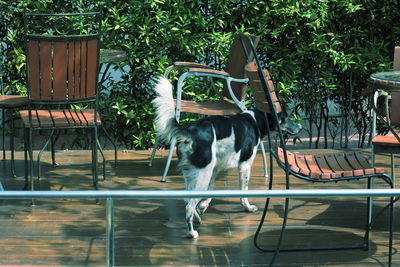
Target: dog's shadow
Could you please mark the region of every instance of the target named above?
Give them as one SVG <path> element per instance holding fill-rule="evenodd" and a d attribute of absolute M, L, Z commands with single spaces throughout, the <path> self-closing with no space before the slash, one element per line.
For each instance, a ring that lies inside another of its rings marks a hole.
<path fill-rule="evenodd" d="M 118 265 L 128 265 L 134 261 L 143 265 L 164 265 L 172 262 L 177 265 L 184 266 L 189 264 L 185 255 L 192 259 L 191 264 L 202 266 L 230 266 L 234 265 L 243 266 L 266 264 L 270 261 L 272 254 L 260 252 L 253 244 L 254 235 L 261 212 L 251 213 L 243 212 L 239 200 L 213 199 L 206 213 L 202 215 L 203 224 L 196 227 L 201 235 L 198 240 L 189 239 L 185 237 L 185 231 L 186 225 L 184 221 L 185 212 L 183 200 L 118 200 L 116 204 L 116 214 L 117 228 L 116 249 L 118 253 L 116 260 Z M 293 266 L 316 265 L 328 262 L 334 264 L 341 265 L 362 261 L 376 254 L 377 246 L 372 240 L 369 251 L 359 250 L 281 253 L 277 262 L 283 266 Z M 361 236 L 344 229 L 316 229 L 308 225 L 292 229 L 287 229 L 284 246 L 311 246 L 340 245 L 344 243 L 359 243 L 363 241 Z M 62 229 L 67 237 L 84 236 L 90 231 L 96 231 L 89 235 L 102 237 L 103 229 L 101 223 L 93 230 L 93 223 L 76 226 L 67 223 Z M 275 247 L 279 231 L 279 224 L 275 224 L 274 227 L 265 226 L 261 232 L 259 242 L 261 246 Z M 68 260 L 81 264 L 90 262 L 92 251 L 99 240 L 94 240 L 88 251 L 85 259 L 76 259 L 66 256 L 61 260 L 64 264 Z M 236 224 L 238 217 L 242 221 Z M 166 249 L 172 253 L 165 253 Z"/>

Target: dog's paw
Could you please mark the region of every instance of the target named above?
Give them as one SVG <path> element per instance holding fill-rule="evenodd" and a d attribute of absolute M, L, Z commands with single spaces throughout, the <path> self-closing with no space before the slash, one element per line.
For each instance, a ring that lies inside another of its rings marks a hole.
<path fill-rule="evenodd" d="M 187 235 L 188 238 L 195 239 L 199 237 L 199 235 L 197 231 L 195 230 L 191 231 L 189 231 Z"/>
<path fill-rule="evenodd" d="M 250 206 L 246 206 L 245 209 L 247 212 L 256 212 L 258 210 L 257 206 L 253 205 L 248 205 Z"/>

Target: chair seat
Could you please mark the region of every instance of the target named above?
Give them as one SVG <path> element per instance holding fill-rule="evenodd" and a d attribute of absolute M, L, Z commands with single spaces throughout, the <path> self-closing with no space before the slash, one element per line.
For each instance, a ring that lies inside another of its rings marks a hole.
<path fill-rule="evenodd" d="M 0 95 L 0 108 L 15 108 L 22 107 L 28 104 L 28 98 L 27 96 L 15 95 Z"/>
<path fill-rule="evenodd" d="M 94 120 L 94 109 L 77 110 L 69 109 L 65 109 L 63 110 L 32 110 L 32 126 L 36 128 L 61 127 L 86 127 L 95 125 Z M 25 128 L 29 128 L 29 110 L 23 110 L 19 112 Z M 101 126 L 101 122 L 99 114 L 97 114 L 97 124 Z"/>
<path fill-rule="evenodd" d="M 373 149 L 374 153 L 386 153 L 399 154 L 400 152 L 400 143 L 396 137 L 395 137 L 391 131 L 389 131 L 386 135 L 382 136 L 379 135 L 374 137 L 372 140 Z M 395 131 L 398 135 L 400 134 L 400 130 L 396 129 Z"/>
<path fill-rule="evenodd" d="M 387 144 L 388 145 L 400 145 L 400 143 L 398 140 L 390 130 L 386 135 L 378 135 L 373 137 L 372 142 L 374 144 L 383 145 Z M 393 131 L 395 131 L 397 135 L 400 135 L 400 130 L 398 129 L 397 129 Z"/>
<path fill-rule="evenodd" d="M 370 164 L 361 151 L 352 151 L 344 153 L 327 154 L 319 155 L 303 155 L 287 151 L 287 156 L 290 169 L 293 172 L 312 179 L 317 182 L 320 181 L 335 181 L 342 180 L 357 179 L 364 175 L 368 175 L 384 173 L 384 168 L 374 168 L 370 166 Z M 278 155 L 281 162 L 284 163 L 284 153 L 282 148 L 278 148 Z"/>
<path fill-rule="evenodd" d="M 234 103 L 223 99 L 218 101 L 206 101 L 200 102 L 185 100 L 181 100 L 181 112 L 187 112 L 205 115 L 234 115 L 240 113 L 241 109 Z"/>

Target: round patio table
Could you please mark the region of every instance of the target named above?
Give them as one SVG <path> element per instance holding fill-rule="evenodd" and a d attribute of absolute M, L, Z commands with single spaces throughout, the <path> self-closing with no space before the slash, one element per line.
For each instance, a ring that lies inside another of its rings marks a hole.
<path fill-rule="evenodd" d="M 125 61 L 127 59 L 127 55 L 124 51 L 120 50 L 110 49 L 100 49 L 100 64 L 109 63 L 117 63 Z"/>
<path fill-rule="evenodd" d="M 394 71 L 377 72 L 372 74 L 368 80 L 371 90 L 372 88 L 371 94 L 372 98 L 372 126 L 371 137 L 376 136 L 376 114 L 378 99 L 381 95 L 385 97 L 385 114 L 386 118 L 389 118 L 389 106 L 388 102 L 389 98 L 389 94 L 392 92 L 400 92 L 400 73 L 399 69 Z"/>
<path fill-rule="evenodd" d="M 389 122 L 389 106 L 388 102 L 390 97 L 389 98 L 389 94 L 395 92 L 400 92 L 400 70 L 394 71 L 378 72 L 370 75 L 369 82 L 374 92 L 373 106 L 372 113 L 373 117 L 372 128 L 372 137 L 376 136 L 376 119 L 377 101 L 380 96 L 385 96 L 385 111 L 386 121 Z M 399 147 L 395 145 L 390 146 L 392 177 L 395 182 L 395 169 L 394 158 L 393 154 L 399 154 L 400 152 Z M 380 143 L 375 143 L 371 156 L 374 160 L 374 154 L 376 153 L 389 152 L 387 143 L 379 144 Z"/>
<path fill-rule="evenodd" d="M 385 72 L 379 72 L 371 74 L 369 81 L 374 89 L 381 89 L 387 91 L 387 92 L 400 91 L 400 71 L 389 71 Z"/>
<path fill-rule="evenodd" d="M 103 85 L 103 83 L 107 77 L 108 71 L 112 64 L 115 64 L 123 62 L 127 60 L 127 55 L 125 51 L 113 49 L 100 49 L 100 57 L 99 59 L 101 67 L 104 64 L 106 64 L 105 70 L 104 70 L 99 83 Z"/>
<path fill-rule="evenodd" d="M 101 76 L 99 83 L 99 85 L 103 85 L 104 81 L 110 76 L 109 70 L 112 64 L 116 64 L 120 63 L 125 62 L 127 61 L 128 57 L 125 51 L 112 49 L 100 49 L 99 61 L 100 65 L 100 69 L 102 68 L 103 64 L 105 64 L 105 68 Z M 103 130 L 106 136 L 111 142 L 114 147 L 115 155 L 114 154 L 115 162 L 115 168 L 117 165 L 117 156 L 118 156 L 117 152 L 117 148 L 115 143 L 105 127 L 101 127 Z"/>

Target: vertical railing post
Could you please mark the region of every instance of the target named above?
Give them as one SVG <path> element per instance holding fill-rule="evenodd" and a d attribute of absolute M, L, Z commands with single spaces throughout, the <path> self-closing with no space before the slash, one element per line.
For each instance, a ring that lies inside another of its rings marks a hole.
<path fill-rule="evenodd" d="M 106 245 L 107 253 L 107 266 L 109 267 L 113 267 L 115 264 L 115 260 L 114 231 L 114 205 L 113 200 L 111 197 L 106 199 L 106 215 L 107 219 L 106 232 L 106 237 L 107 247 Z"/>

